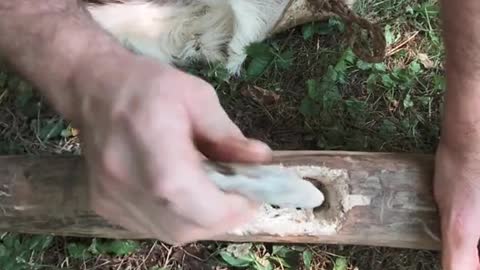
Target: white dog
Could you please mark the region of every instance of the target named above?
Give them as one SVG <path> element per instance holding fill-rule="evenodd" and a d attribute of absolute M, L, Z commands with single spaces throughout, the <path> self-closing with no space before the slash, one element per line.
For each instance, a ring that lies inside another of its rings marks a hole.
<path fill-rule="evenodd" d="M 98 23 L 121 42 L 137 52 L 157 59 L 161 62 L 183 66 L 196 61 L 213 63 L 218 62 L 223 63 L 231 74 L 238 74 L 246 57 L 245 48 L 253 42 L 258 42 L 264 40 L 283 15 L 292 0 L 146 0 L 83 0 L 87 5 L 87 9 Z"/>

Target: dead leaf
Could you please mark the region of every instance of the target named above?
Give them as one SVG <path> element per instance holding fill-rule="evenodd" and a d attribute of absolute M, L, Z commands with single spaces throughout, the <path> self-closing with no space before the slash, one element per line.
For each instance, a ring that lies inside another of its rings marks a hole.
<path fill-rule="evenodd" d="M 280 97 L 281 96 L 272 91 L 256 86 L 249 86 L 247 87 L 242 89 L 241 92 L 243 96 L 252 98 L 253 99 L 261 104 L 266 105 L 270 105 L 275 104 L 279 101 Z"/>
<path fill-rule="evenodd" d="M 417 57 L 422 64 L 426 69 L 430 69 L 434 67 L 434 62 L 430 59 L 428 55 L 423 53 L 419 53 L 418 55 L 417 53 Z"/>
<path fill-rule="evenodd" d="M 79 130 L 75 128 L 71 128 L 71 133 L 73 137 L 77 137 L 79 134 Z"/>
<path fill-rule="evenodd" d="M 234 255 L 236 257 L 243 257 L 248 255 L 251 251 L 253 244 L 249 243 L 245 243 L 241 244 L 232 244 L 228 245 L 226 250 L 230 253 Z"/>
<path fill-rule="evenodd" d="M 211 270 L 212 266 L 208 264 L 208 260 L 210 253 L 205 246 L 192 244 L 181 248 L 175 249 L 172 255 L 172 259 L 178 263 L 182 265 L 182 269 L 187 270 Z"/>
<path fill-rule="evenodd" d="M 390 112 L 394 112 L 398 109 L 399 105 L 399 101 L 395 100 L 391 101 L 393 102 L 390 102 L 389 106 L 389 110 Z"/>

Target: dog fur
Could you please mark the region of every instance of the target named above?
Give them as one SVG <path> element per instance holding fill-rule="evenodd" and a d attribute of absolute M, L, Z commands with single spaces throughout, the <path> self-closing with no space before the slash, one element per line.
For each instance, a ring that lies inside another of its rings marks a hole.
<path fill-rule="evenodd" d="M 154 0 L 84 0 L 91 15 L 103 28 L 114 36 L 121 42 L 136 52 L 155 58 L 164 63 L 184 66 L 194 62 L 223 63 L 231 74 L 238 74 L 246 57 L 245 49 L 249 44 L 264 40 L 282 16 L 291 0 Z"/>

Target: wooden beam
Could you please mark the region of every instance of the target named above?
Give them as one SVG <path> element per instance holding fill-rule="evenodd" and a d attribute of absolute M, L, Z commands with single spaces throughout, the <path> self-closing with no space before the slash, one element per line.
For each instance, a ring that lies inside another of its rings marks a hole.
<path fill-rule="evenodd" d="M 280 163 L 316 183 L 326 194 L 326 205 L 313 211 L 276 209 L 267 205 L 253 223 L 211 240 L 260 242 L 349 244 L 438 250 L 440 248 L 438 215 L 432 194 L 433 157 L 428 155 L 381 153 L 303 151 L 276 152 L 274 163 Z M 0 158 L 0 231 L 28 233 L 51 233 L 59 235 L 137 239 L 152 238 L 147 235 L 138 235 L 109 224 L 103 219 L 92 213 L 88 204 L 88 192 L 83 160 L 79 157 L 52 156 L 48 157 L 6 156 Z"/>

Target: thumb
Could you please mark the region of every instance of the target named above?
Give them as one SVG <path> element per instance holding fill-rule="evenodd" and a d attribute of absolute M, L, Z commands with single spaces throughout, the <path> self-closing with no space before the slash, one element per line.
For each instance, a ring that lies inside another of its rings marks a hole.
<path fill-rule="evenodd" d="M 192 123 L 195 143 L 199 150 L 206 156 L 211 159 L 227 162 L 262 163 L 269 161 L 272 155 L 272 151 L 265 143 L 255 140 L 246 138 L 239 129 L 228 116 L 216 99 L 214 102 L 209 102 L 211 106 L 194 106 L 191 110 Z"/>
<path fill-rule="evenodd" d="M 480 265 L 479 261 L 478 248 L 477 248 L 479 237 L 475 228 L 470 228 L 476 221 L 469 222 L 468 218 L 459 216 L 461 217 L 454 218 L 453 223 L 451 218 L 443 218 L 442 223 L 442 265 L 444 270 L 455 270 L 459 269 L 466 270 L 480 270 Z"/>

